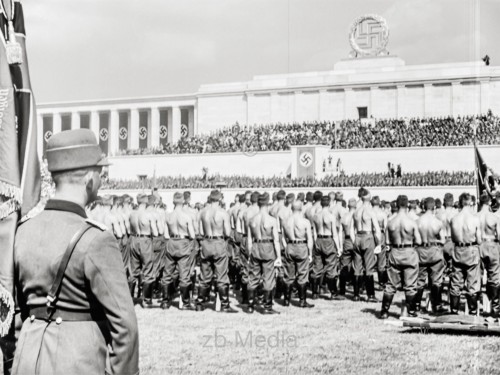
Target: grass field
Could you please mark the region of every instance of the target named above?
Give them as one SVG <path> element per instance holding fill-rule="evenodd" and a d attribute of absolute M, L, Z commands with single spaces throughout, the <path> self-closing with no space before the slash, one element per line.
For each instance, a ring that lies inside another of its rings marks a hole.
<path fill-rule="evenodd" d="M 363 374 L 500 374 L 500 336 L 477 334 L 429 333 L 390 326 L 377 318 L 381 305 L 363 302 L 320 300 L 310 301 L 316 305 L 314 309 L 303 309 L 293 306 L 287 308 L 277 303 L 274 308 L 282 314 L 270 316 L 261 315 L 257 310 L 252 316 L 241 311 L 236 314 L 222 314 L 209 309 L 202 312 L 179 311 L 176 306 L 168 310 L 136 308 L 140 332 L 140 358 L 141 374 L 311 374 L 316 373 Z M 400 302 L 404 295 L 400 293 L 395 297 L 391 312 L 395 315 L 389 319 L 396 319 L 400 311 Z M 233 297 L 231 306 L 241 309 Z"/>

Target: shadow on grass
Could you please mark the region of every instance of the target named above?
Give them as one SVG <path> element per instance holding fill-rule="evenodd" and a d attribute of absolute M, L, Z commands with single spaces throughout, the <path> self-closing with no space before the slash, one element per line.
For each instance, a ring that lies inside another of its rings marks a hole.
<path fill-rule="evenodd" d="M 436 328 L 431 329 L 427 328 L 406 328 L 399 333 L 404 334 L 432 334 L 436 335 L 457 336 L 483 337 L 499 336 L 500 332 L 488 331 L 472 331 L 466 328 L 460 329 L 458 326 L 456 329 Z"/>
<path fill-rule="evenodd" d="M 379 319 L 380 315 L 380 307 L 379 309 L 375 308 L 363 308 L 365 309 L 361 309 L 361 312 L 366 314 L 370 314 L 374 316 L 378 319 Z M 389 317 L 392 317 L 398 319 L 400 315 L 393 312 L 389 312 Z"/>

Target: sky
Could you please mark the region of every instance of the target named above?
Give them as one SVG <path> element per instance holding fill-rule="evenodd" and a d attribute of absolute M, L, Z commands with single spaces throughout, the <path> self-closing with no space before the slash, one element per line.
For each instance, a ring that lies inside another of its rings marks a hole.
<path fill-rule="evenodd" d="M 361 15 L 374 13 L 386 18 L 390 31 L 388 50 L 406 61 L 406 65 L 474 61 L 488 53 L 494 66 L 500 59 L 499 24 L 500 1 L 475 0 L 22 0 L 27 34 L 27 45 L 32 83 L 38 103 L 170 95 L 195 93 L 201 84 L 246 81 L 258 75 L 332 70 L 335 62 L 348 57 L 350 50 L 348 34 L 352 22 Z"/>

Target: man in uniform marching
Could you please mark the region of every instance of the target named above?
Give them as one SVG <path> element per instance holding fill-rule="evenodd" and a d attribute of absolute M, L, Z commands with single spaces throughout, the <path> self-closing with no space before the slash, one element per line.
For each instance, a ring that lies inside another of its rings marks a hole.
<path fill-rule="evenodd" d="M 17 230 L 15 245 L 15 259 L 17 294 L 21 315 L 25 318 L 17 345 L 12 374 L 139 374 L 138 329 L 133 303 L 129 293 L 121 256 L 116 239 L 103 225 L 87 219 L 84 207 L 95 199 L 100 185 L 100 175 L 103 166 L 107 165 L 93 133 L 87 128 L 56 133 L 47 144 L 48 167 L 56 186 L 55 197 L 48 201 L 44 211 L 35 217 L 23 223 Z"/>

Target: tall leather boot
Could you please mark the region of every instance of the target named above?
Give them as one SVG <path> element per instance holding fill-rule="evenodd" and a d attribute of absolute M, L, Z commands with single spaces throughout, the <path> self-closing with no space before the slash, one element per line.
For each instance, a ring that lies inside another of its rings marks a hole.
<path fill-rule="evenodd" d="M 248 289 L 247 293 L 248 295 L 248 306 L 247 313 L 253 314 L 252 313 L 254 312 L 255 296 L 255 290 L 253 289 Z"/>
<path fill-rule="evenodd" d="M 247 305 L 248 303 L 248 285 L 246 284 L 241 284 L 241 300 L 240 304 L 243 305 Z"/>
<path fill-rule="evenodd" d="M 450 314 L 454 315 L 458 315 L 459 314 L 460 300 L 460 296 L 450 295 Z"/>
<path fill-rule="evenodd" d="M 210 290 L 210 286 L 202 287 L 200 285 L 198 293 L 198 297 L 196 301 L 196 311 L 203 311 L 205 307 L 204 306 L 203 304 L 208 301 L 209 297 Z"/>
<path fill-rule="evenodd" d="M 192 296 L 191 296 L 194 301 L 195 296 L 196 286 L 196 282 L 197 276 L 195 271 L 191 276 L 190 278 L 191 282 L 190 287 L 190 291 L 192 292 Z"/>
<path fill-rule="evenodd" d="M 432 310 L 433 314 L 438 315 L 444 314 L 448 313 L 448 311 L 442 304 L 442 299 L 441 286 L 437 286 L 433 285 L 431 287 L 431 300 Z"/>
<path fill-rule="evenodd" d="M 319 279 L 313 278 L 312 277 L 310 281 L 311 285 L 312 299 L 318 299 L 319 297 Z"/>
<path fill-rule="evenodd" d="M 477 315 L 478 307 L 478 294 L 471 294 L 473 295 L 467 294 L 466 297 L 467 302 L 469 309 L 469 315 L 473 316 Z"/>
<path fill-rule="evenodd" d="M 380 319 L 387 319 L 389 316 L 389 310 L 393 300 L 394 295 L 393 294 L 385 293 L 383 295 L 382 306 L 381 310 Z"/>
<path fill-rule="evenodd" d="M 171 307 L 172 295 L 172 285 L 173 284 L 169 283 L 168 284 L 162 285 L 162 298 L 160 306 L 161 309 L 168 309 Z"/>
<path fill-rule="evenodd" d="M 143 290 L 144 304 L 146 308 L 148 308 L 152 307 L 152 302 L 153 284 L 151 283 L 144 283 L 143 286 Z"/>
<path fill-rule="evenodd" d="M 267 315 L 276 314 L 280 314 L 280 312 L 274 310 L 273 307 L 273 302 L 272 291 L 264 290 L 263 293 L 263 300 L 264 308 L 262 313 Z"/>
<path fill-rule="evenodd" d="M 373 274 L 365 277 L 365 282 L 367 294 L 368 297 L 367 302 L 373 303 L 377 303 L 380 301 L 376 298 L 375 293 L 375 283 Z"/>
<path fill-rule="evenodd" d="M 181 310 L 196 310 L 191 301 L 190 290 L 190 286 L 181 286 L 180 289 L 180 297 L 182 300 L 183 304 L 182 308 L 179 309 Z"/>
<path fill-rule="evenodd" d="M 228 284 L 223 286 L 219 286 L 218 288 L 218 292 L 220 297 L 221 303 L 221 312 L 230 313 L 238 313 L 238 311 L 234 309 L 230 306 L 229 295 L 229 288 Z"/>
<path fill-rule="evenodd" d="M 345 296 L 346 292 L 346 288 L 347 278 L 348 277 L 347 273 L 344 269 L 342 270 L 341 271 L 339 277 L 339 295 L 341 296 Z"/>
<path fill-rule="evenodd" d="M 337 286 L 337 279 L 336 277 L 334 278 L 327 278 L 327 283 L 330 294 L 331 292 L 330 300 L 335 300 L 339 296 Z"/>
<path fill-rule="evenodd" d="M 356 276 L 356 274 L 353 278 L 352 285 L 353 283 L 353 301 L 360 301 L 360 287 L 361 279 L 364 277 L 360 276 Z"/>
<path fill-rule="evenodd" d="M 314 307 L 314 305 L 307 302 L 307 289 L 306 284 L 300 284 L 302 285 L 298 285 L 299 301 L 299 307 L 304 308 L 310 308 Z"/>
<path fill-rule="evenodd" d="M 415 297 L 415 303 L 416 311 L 419 312 L 421 311 L 421 303 L 424 290 L 423 288 L 418 288 Z"/>
<path fill-rule="evenodd" d="M 284 284 L 283 290 L 284 300 L 284 306 L 290 306 L 291 297 L 292 291 L 292 286 L 287 284 Z"/>
<path fill-rule="evenodd" d="M 235 268 L 236 275 L 235 279 L 234 290 L 240 290 L 242 286 L 241 279 L 241 267 L 238 265 L 236 265 Z"/>
<path fill-rule="evenodd" d="M 284 281 L 282 276 L 278 276 L 276 279 L 275 295 L 275 299 L 280 299 L 283 294 L 283 291 Z"/>
<path fill-rule="evenodd" d="M 129 287 L 129 290 L 132 298 L 134 298 L 134 294 L 136 283 L 134 282 L 130 282 L 128 283 Z"/>
<path fill-rule="evenodd" d="M 491 286 L 492 291 L 491 293 L 491 297 L 489 297 L 490 301 L 491 309 L 491 317 L 495 318 L 495 319 L 499 318 L 500 314 L 500 286 Z"/>
<path fill-rule="evenodd" d="M 406 299 L 407 313 L 409 317 L 417 317 L 416 304 L 416 300 L 417 296 L 416 294 L 410 295 L 406 294 Z"/>

